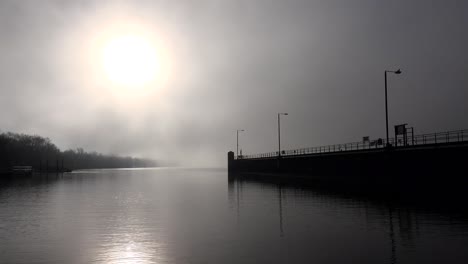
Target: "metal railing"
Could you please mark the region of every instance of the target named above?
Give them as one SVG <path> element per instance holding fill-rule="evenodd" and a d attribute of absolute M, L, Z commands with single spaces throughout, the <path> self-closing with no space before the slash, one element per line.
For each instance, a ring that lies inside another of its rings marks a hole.
<path fill-rule="evenodd" d="M 468 141 L 468 130 L 458 130 L 456 131 L 451 131 L 418 135 L 410 135 L 389 139 L 389 143 L 394 147 L 404 147 L 422 145 L 439 144 L 459 142 Z M 329 145 L 288 150 L 284 150 L 281 152 L 281 156 L 294 156 L 336 152 L 349 151 L 366 150 L 384 148 L 387 144 L 386 139 L 379 139 L 375 140 L 363 142 L 354 142 L 350 143 Z M 275 151 L 276 152 L 271 152 L 249 155 L 243 155 L 238 157 L 238 159 L 256 159 L 277 157 L 279 152 Z"/>

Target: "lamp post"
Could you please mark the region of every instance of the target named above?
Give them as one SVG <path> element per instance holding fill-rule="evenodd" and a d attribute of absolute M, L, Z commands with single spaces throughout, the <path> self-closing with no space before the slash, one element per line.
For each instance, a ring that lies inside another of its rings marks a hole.
<path fill-rule="evenodd" d="M 237 130 L 237 150 L 236 155 L 237 153 L 237 159 L 239 155 L 239 132 L 243 132 L 245 130 Z"/>
<path fill-rule="evenodd" d="M 282 157 L 281 156 L 281 143 L 280 139 L 281 141 L 280 134 L 280 115 L 288 115 L 288 113 L 278 113 L 278 147 L 279 149 L 278 154 L 278 158 Z"/>
<path fill-rule="evenodd" d="M 385 70 L 384 74 L 385 80 L 385 104 L 386 122 L 386 144 L 388 148 L 390 145 L 389 140 L 388 123 L 388 111 L 387 94 L 387 72 L 388 72 L 396 74 L 400 74 L 402 73 L 400 69 L 399 69 L 395 71 L 391 71 Z"/>

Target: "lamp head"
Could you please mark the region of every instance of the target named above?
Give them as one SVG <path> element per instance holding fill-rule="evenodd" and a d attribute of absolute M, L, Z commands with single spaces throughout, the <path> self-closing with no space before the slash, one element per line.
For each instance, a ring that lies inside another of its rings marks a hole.
<path fill-rule="evenodd" d="M 395 74 L 401 74 L 402 72 L 399 68 L 396 72 L 395 70 Z"/>

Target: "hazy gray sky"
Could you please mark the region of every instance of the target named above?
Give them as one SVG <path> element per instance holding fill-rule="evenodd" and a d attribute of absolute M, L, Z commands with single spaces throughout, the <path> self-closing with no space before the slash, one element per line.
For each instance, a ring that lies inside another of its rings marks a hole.
<path fill-rule="evenodd" d="M 410 1 L 406 0 L 374 1 L 325 0 L 321 1 L 70 1 L 0 1 L 0 130 L 36 134 L 48 137 L 62 149 L 81 147 L 99 152 L 141 156 L 181 162 L 186 165 L 225 165 L 226 152 L 236 148 L 236 129 L 246 129 L 240 136 L 243 153 L 257 153 L 277 150 L 276 112 L 289 112 L 289 116 L 282 118 L 282 141 L 285 149 L 358 141 L 364 136 L 385 137 L 384 84 L 384 70 L 402 69 L 402 75 L 389 75 L 389 124 L 410 123 L 416 134 L 468 128 L 468 57 L 466 49 L 468 45 L 468 1 Z M 101 68 L 99 43 L 109 41 L 123 34 L 136 34 L 157 42 L 162 72 L 146 90 L 123 90 L 107 81 Z"/>

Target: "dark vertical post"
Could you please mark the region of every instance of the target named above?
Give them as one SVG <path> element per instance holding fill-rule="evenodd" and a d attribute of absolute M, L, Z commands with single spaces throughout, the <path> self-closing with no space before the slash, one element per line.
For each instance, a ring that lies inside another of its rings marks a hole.
<path fill-rule="evenodd" d="M 389 141 L 388 124 L 388 112 L 387 95 L 387 71 L 384 72 L 385 86 L 385 104 L 386 122 L 386 141 L 388 147 L 389 145 Z"/>
<path fill-rule="evenodd" d="M 239 130 L 237 130 L 237 142 L 236 153 L 238 159 L 239 156 Z"/>
<path fill-rule="evenodd" d="M 387 146 L 390 146 L 389 140 L 388 123 L 388 110 L 387 93 L 387 72 L 390 72 L 396 74 L 400 74 L 402 73 L 400 69 L 399 69 L 395 71 L 389 71 L 385 70 L 384 72 L 385 88 L 385 103 L 386 121 L 386 134 Z M 395 143 L 393 144 L 396 144 L 396 139 L 395 137 Z"/>
<path fill-rule="evenodd" d="M 278 157 L 282 156 L 281 155 L 280 139 L 280 115 L 278 112 L 278 149 L 279 147 L 278 153 Z"/>
<path fill-rule="evenodd" d="M 281 152 L 280 137 L 281 139 L 280 132 L 280 115 L 288 115 L 288 113 L 278 113 L 278 117 L 277 115 L 278 121 L 278 158 L 277 165 L 279 170 L 280 164 Z"/>
<path fill-rule="evenodd" d="M 280 167 L 280 159 L 281 155 L 280 140 L 280 116 L 279 112 L 277 116 L 278 126 L 278 150 L 277 165 L 278 170 Z"/>
<path fill-rule="evenodd" d="M 239 157 L 239 132 L 243 132 L 245 130 L 241 129 L 239 130 L 238 128 L 237 133 L 237 151 L 236 149 L 237 160 Z M 242 157 L 242 152 L 241 155 Z"/>

